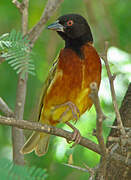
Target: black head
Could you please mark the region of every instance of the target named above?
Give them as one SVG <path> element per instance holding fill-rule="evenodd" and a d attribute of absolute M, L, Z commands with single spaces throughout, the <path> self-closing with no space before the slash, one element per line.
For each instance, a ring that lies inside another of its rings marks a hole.
<path fill-rule="evenodd" d="M 80 47 L 86 43 L 91 42 L 92 44 L 93 40 L 93 39 L 91 31 L 89 26 L 85 18 L 84 19 L 81 15 L 75 14 L 66 14 L 68 15 L 64 15 L 58 18 L 58 20 L 54 23 L 48 26 L 48 29 L 55 30 L 65 41 L 65 47 L 71 48 L 78 52 L 80 49 Z"/>

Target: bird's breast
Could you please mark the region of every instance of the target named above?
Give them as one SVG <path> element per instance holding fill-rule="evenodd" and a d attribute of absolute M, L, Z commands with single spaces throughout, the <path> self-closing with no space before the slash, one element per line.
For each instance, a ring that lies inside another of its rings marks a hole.
<path fill-rule="evenodd" d="M 80 58 L 73 50 L 69 49 L 65 49 L 61 50 L 57 67 L 55 75 L 47 91 L 47 93 L 45 99 L 44 98 L 45 109 L 47 108 L 48 109 L 48 113 L 50 113 L 50 109 L 56 105 L 62 104 L 69 101 L 73 102 L 78 108 L 81 114 L 91 107 L 92 103 L 91 100 L 88 95 L 89 95 L 90 91 L 90 83 L 96 81 L 99 87 L 101 76 L 101 66 L 100 59 L 96 51 L 92 46 L 87 45 L 83 47 L 82 46 L 82 50 L 84 55 L 84 59 L 80 59 Z M 59 114 L 60 116 L 61 111 L 59 110 L 57 113 L 56 120 Z"/>

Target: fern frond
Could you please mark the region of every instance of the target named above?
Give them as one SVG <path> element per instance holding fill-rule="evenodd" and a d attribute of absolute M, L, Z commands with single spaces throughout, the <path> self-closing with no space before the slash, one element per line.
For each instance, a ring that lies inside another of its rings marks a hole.
<path fill-rule="evenodd" d="M 35 70 L 35 66 L 34 66 L 32 58 L 32 54 L 29 49 L 29 41 L 27 37 L 23 37 L 21 33 L 14 30 L 13 29 L 10 33 L 2 34 L 4 35 L 0 36 L 0 49 L 1 57 L 5 59 L 11 67 L 15 70 L 17 74 L 20 73 L 22 73 L 23 78 L 24 77 L 26 72 L 27 72 L 30 74 L 35 75 L 34 70 Z"/>
<path fill-rule="evenodd" d="M 18 180 L 18 179 L 27 180 L 45 180 L 47 176 L 47 173 L 45 169 L 38 168 L 34 167 L 22 166 L 15 165 L 14 163 L 7 159 L 2 159 L 4 158 L 0 159 L 0 176 L 1 176 L 3 180 L 13 180 L 17 179 Z"/>

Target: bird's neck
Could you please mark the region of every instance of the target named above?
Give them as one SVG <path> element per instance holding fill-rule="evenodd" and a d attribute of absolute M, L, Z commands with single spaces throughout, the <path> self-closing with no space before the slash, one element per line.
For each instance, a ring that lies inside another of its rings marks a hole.
<path fill-rule="evenodd" d="M 81 49 L 82 46 L 90 42 L 92 43 L 88 37 L 88 34 L 87 36 L 85 35 L 78 38 L 74 39 L 66 39 L 65 42 L 65 48 L 69 48 L 75 51 L 78 56 L 82 59 L 84 59 L 84 57 L 83 53 Z"/>

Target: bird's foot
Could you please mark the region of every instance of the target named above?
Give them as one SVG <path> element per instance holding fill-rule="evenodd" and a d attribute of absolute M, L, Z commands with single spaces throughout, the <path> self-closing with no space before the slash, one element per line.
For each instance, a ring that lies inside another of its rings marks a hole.
<path fill-rule="evenodd" d="M 71 123 L 67 122 L 66 123 L 67 125 L 73 129 L 72 141 L 74 141 L 73 146 L 72 144 L 71 148 L 74 147 L 77 143 L 78 145 L 81 139 L 81 135 L 78 129 L 74 127 Z M 68 143 L 72 143 L 71 142 L 67 140 Z"/>
<path fill-rule="evenodd" d="M 70 101 L 67 102 L 59 105 L 56 105 L 54 110 L 61 107 L 66 106 L 68 106 L 66 110 L 64 111 L 66 112 L 63 112 L 59 120 L 60 122 L 64 116 L 65 116 L 67 112 L 71 110 L 73 118 L 73 120 L 74 118 L 76 123 L 77 121 L 78 120 L 80 116 L 80 112 L 76 105 Z"/>

